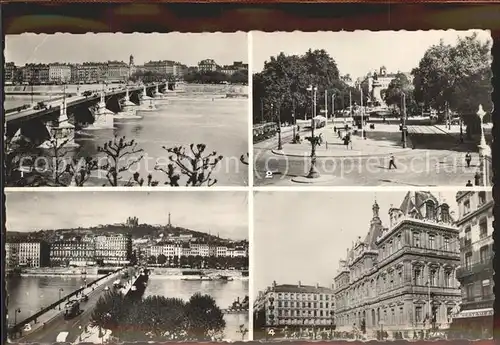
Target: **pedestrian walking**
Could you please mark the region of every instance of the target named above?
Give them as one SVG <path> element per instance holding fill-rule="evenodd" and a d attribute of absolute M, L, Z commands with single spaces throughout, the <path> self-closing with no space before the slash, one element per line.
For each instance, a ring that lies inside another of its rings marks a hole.
<path fill-rule="evenodd" d="M 397 170 L 397 166 L 395 164 L 395 158 L 393 154 L 391 152 L 389 162 L 389 170 L 391 170 L 393 166 L 395 170 L 396 168 Z"/>
<path fill-rule="evenodd" d="M 471 160 L 472 158 L 470 152 L 467 152 L 465 156 L 465 160 L 468 168 L 469 167 L 470 167 Z"/>
<path fill-rule="evenodd" d="M 472 187 L 473 186 L 470 179 L 469 181 L 468 179 L 467 185 L 466 183 L 466 187 Z"/>
<path fill-rule="evenodd" d="M 352 151 L 353 148 L 353 145 L 352 140 L 350 134 L 348 138 L 348 143 L 349 147 Z"/>

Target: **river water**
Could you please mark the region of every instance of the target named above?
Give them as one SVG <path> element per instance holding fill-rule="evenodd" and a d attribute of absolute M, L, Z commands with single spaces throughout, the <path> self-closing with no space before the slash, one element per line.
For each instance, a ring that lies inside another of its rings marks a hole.
<path fill-rule="evenodd" d="M 6 287 L 8 295 L 8 303 L 7 308 L 10 321 L 9 323 L 14 321 L 14 311 L 19 307 L 20 311 L 17 315 L 17 322 L 24 320 L 42 309 L 59 300 L 59 289 L 62 287 L 61 298 L 80 288 L 84 283 L 84 276 L 25 276 L 6 279 Z M 100 277 L 87 275 L 87 282 L 92 282 Z"/>
<path fill-rule="evenodd" d="M 14 310 L 21 309 L 16 318 L 18 322 L 32 315 L 41 309 L 59 300 L 59 289 L 64 288 L 61 297 L 81 287 L 83 283 L 83 277 L 79 276 L 68 277 L 50 276 L 27 276 L 19 278 L 10 278 L 5 281 L 8 293 L 8 306 L 9 323 L 14 321 Z M 170 279 L 160 276 L 151 275 L 144 296 L 155 295 L 161 295 L 167 297 L 181 298 L 187 300 L 196 292 L 212 295 L 220 309 L 225 309 L 231 305 L 234 300 L 248 295 L 249 287 L 248 280 L 237 280 L 225 282 L 221 281 L 189 281 Z M 248 328 L 249 319 L 248 314 L 225 314 L 226 325 L 225 338 L 233 340 L 241 340 L 241 335 L 238 331 L 241 324 Z M 91 281 L 98 278 L 88 276 L 86 280 Z"/>
<path fill-rule="evenodd" d="M 224 158 L 213 173 L 212 177 L 218 179 L 218 186 L 239 186 L 248 184 L 248 166 L 240 162 L 240 157 L 248 153 L 248 100 L 244 98 L 221 98 L 220 94 L 204 92 L 170 96 L 168 104 L 157 104 L 157 111 L 140 112 L 142 119 L 122 121 L 115 121 L 115 130 L 103 130 L 83 131 L 84 136 L 77 133 L 75 141 L 81 146 L 72 153 L 78 157 L 97 157 L 97 147 L 112 139 L 113 135 L 124 136 L 128 139 L 134 139 L 143 152 L 126 158 L 144 156 L 141 162 L 133 166 L 129 171 L 122 173 L 123 180 L 128 181 L 135 171 L 139 172 L 145 179 L 150 172 L 161 185 L 166 181 L 164 173 L 153 168 L 158 163 L 164 166 L 169 162 L 170 154 L 161 147 L 185 146 L 189 151 L 188 144 L 206 144 L 206 154 L 215 151 Z M 30 102 L 30 96 L 7 96 L 5 103 L 7 109 Z M 105 176 L 97 176 L 88 183 L 99 187 L 106 182 Z M 45 96 L 37 96 L 37 100 Z"/>
<path fill-rule="evenodd" d="M 156 295 L 161 295 L 166 297 L 179 298 L 187 301 L 192 295 L 198 292 L 212 296 L 221 309 L 227 309 L 238 297 L 241 299 L 248 294 L 249 288 L 249 284 L 248 280 L 219 281 L 190 281 L 170 279 L 166 277 L 151 275 L 145 292 L 145 296 Z M 248 313 L 243 314 L 225 314 L 226 327 L 225 332 L 225 338 L 237 341 L 242 339 L 239 326 L 243 324 L 247 329 L 249 326 L 249 317 Z M 248 339 L 246 334 L 245 339 Z"/>

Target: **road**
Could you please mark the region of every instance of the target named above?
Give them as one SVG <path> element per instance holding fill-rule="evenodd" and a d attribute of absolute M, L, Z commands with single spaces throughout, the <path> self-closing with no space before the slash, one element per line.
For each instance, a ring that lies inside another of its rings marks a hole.
<path fill-rule="evenodd" d="M 346 157 L 318 158 L 316 166 L 321 175 L 336 176 L 325 184 L 335 186 L 375 186 L 394 185 L 423 187 L 432 186 L 464 186 L 470 179 L 474 184 L 474 175 L 478 167 L 478 155 L 471 150 L 473 159 L 470 168 L 465 165 L 465 153 L 469 147 L 459 146 L 457 136 L 444 133 L 433 126 L 412 126 L 410 137 L 415 149 L 396 155 L 396 163 L 398 169 L 388 170 L 388 157 L 381 156 L 365 157 Z M 307 175 L 310 165 L 310 158 L 278 156 L 270 151 L 278 146 L 275 139 L 262 142 L 254 145 L 254 182 L 256 186 L 298 185 L 290 180 L 294 177 Z M 394 134 L 398 137 L 399 133 Z"/>
<path fill-rule="evenodd" d="M 13 340 L 18 343 L 54 343 L 58 334 L 65 331 L 70 333 L 67 338 L 67 342 L 73 343 L 78 339 L 85 326 L 90 322 L 92 311 L 99 298 L 103 293 L 106 286 L 112 287 L 112 280 L 96 288 L 89 296 L 89 301 L 81 303 L 82 314 L 71 319 L 65 320 L 62 312 L 43 327 L 42 327 L 25 337 Z M 82 330 L 77 327 L 81 326 Z"/>

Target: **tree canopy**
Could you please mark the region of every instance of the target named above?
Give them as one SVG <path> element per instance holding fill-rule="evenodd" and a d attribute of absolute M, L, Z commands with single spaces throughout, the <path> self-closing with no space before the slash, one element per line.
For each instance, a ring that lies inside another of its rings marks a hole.
<path fill-rule="evenodd" d="M 341 80 L 336 62 L 324 49 L 319 50 L 310 50 L 301 55 L 286 55 L 282 53 L 266 61 L 262 72 L 254 74 L 253 83 L 254 123 L 264 120 L 264 122 L 276 121 L 279 112 L 280 121 L 293 122 L 293 112 L 297 118 L 311 117 L 312 109 L 312 93 L 306 89 L 311 85 L 317 87 L 317 110 L 318 114 L 325 106 L 325 91 L 327 91 L 327 97 L 326 101 L 330 110 L 332 95 L 335 95 L 335 109 L 345 108 L 349 103 L 349 90 L 354 98 L 359 97 L 360 91 L 350 87 Z"/>
<path fill-rule="evenodd" d="M 212 336 L 221 335 L 226 325 L 221 310 L 211 296 L 196 293 L 186 302 L 178 298 L 170 298 L 162 296 L 149 296 L 140 300 L 130 300 L 124 301 L 125 297 L 120 292 L 112 291 L 99 299 L 92 313 L 91 324 L 112 331 L 112 335 L 122 341 L 166 341 L 170 340 L 181 341 L 190 340 L 205 341 L 212 340 Z"/>
<path fill-rule="evenodd" d="M 442 41 L 438 44 L 432 46 L 426 51 L 417 68 L 412 71 L 414 78 L 415 96 L 416 100 L 437 110 L 444 110 L 446 106 L 462 115 L 475 114 L 481 103 L 487 112 L 492 108 L 491 96 L 491 66 L 490 43 L 479 40 L 476 32 L 470 36 L 458 39 L 455 45 L 446 44 Z"/>

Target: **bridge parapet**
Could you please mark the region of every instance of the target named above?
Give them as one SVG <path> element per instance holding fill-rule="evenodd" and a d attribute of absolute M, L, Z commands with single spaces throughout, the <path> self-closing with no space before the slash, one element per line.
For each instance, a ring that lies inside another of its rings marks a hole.
<path fill-rule="evenodd" d="M 56 310 L 56 314 L 49 318 L 51 319 L 63 312 L 58 310 L 59 306 L 66 301 L 67 301 L 83 292 L 91 286 L 98 284 L 109 278 L 119 272 L 123 270 L 123 268 L 119 268 L 113 272 L 108 273 L 108 274 L 97 279 L 87 284 L 87 286 L 82 287 L 68 294 L 52 304 L 29 317 L 23 320 L 8 328 L 8 333 L 12 339 L 16 338 L 16 334 L 21 334 L 26 324 L 31 324 L 35 325 L 39 324 L 39 320 L 45 315 Z M 32 330 L 36 327 L 32 327 Z"/>

